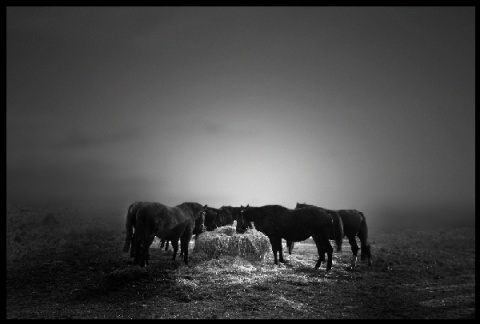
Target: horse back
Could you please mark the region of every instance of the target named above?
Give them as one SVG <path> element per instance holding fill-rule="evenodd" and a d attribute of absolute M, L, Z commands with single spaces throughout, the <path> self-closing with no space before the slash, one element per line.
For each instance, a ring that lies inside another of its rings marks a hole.
<path fill-rule="evenodd" d="M 271 231 L 276 233 L 273 235 L 278 235 L 287 240 L 296 241 L 302 241 L 313 235 L 328 235 L 333 225 L 331 216 L 319 207 L 306 207 L 306 208 L 291 210 L 287 209 L 282 212 L 276 214 L 272 213 L 268 215 L 267 226 L 271 226 Z"/>
<path fill-rule="evenodd" d="M 140 202 L 135 202 L 131 204 L 128 208 L 127 213 L 127 218 L 126 222 L 128 227 L 129 225 L 135 227 L 136 223 L 136 216 L 137 212 L 142 205 L 149 204 L 146 202 L 138 201 Z"/>
<path fill-rule="evenodd" d="M 137 228 L 142 224 L 142 228 L 148 236 L 155 235 L 162 238 L 167 238 L 172 230 L 173 231 L 179 227 L 183 227 L 189 223 L 191 218 L 181 208 L 168 206 L 158 203 L 154 203 L 141 206 L 137 213 Z"/>

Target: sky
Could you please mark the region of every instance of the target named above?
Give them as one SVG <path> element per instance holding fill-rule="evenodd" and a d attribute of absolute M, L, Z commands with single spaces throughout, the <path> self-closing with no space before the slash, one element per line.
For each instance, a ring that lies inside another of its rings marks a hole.
<path fill-rule="evenodd" d="M 189 200 L 214 207 L 277 204 L 293 209 L 298 201 L 333 209 L 354 208 L 381 218 L 393 210 L 461 210 L 475 212 L 475 7 L 7 7 L 6 42 L 7 202 L 24 204 L 37 203 L 110 202 L 125 206 L 137 200 L 155 201 L 173 206 Z"/>

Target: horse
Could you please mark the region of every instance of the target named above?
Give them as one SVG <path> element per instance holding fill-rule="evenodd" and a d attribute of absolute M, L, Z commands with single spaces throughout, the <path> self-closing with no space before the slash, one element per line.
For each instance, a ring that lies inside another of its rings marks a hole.
<path fill-rule="evenodd" d="M 321 209 L 325 211 L 332 217 L 333 223 L 333 228 L 329 236 L 329 240 L 335 240 L 336 244 L 337 252 L 339 252 L 342 250 L 342 246 L 344 234 L 344 228 L 342 220 L 336 211 L 330 210 L 320 207 L 309 205 L 311 207 L 316 207 Z M 291 256 L 294 245 L 294 242 L 287 240 L 286 245 L 289 253 Z M 298 202 L 296 209 L 300 208 Z"/>
<path fill-rule="evenodd" d="M 203 206 L 197 203 L 190 202 L 186 202 L 179 205 L 172 207 L 159 203 L 144 204 L 139 207 L 136 218 L 136 228 L 134 246 L 135 246 L 134 259 L 136 264 L 143 268 L 148 258 L 148 250 L 155 236 L 170 241 L 174 249 L 172 261 L 175 260 L 178 249 L 178 241 L 181 240 L 181 252 L 183 252 L 183 257 L 184 263 L 188 265 L 188 246 L 194 230 L 196 221 L 199 218 L 204 219 L 205 212 L 207 205 Z"/>
<path fill-rule="evenodd" d="M 327 210 L 327 211 L 338 215 L 343 224 L 344 234 L 348 238 L 353 255 L 351 263 L 351 270 L 355 267 L 357 259 L 357 255 L 359 248 L 356 241 L 356 235 L 360 239 L 361 245 L 361 259 L 363 262 L 366 258 L 368 266 L 372 266 L 371 257 L 371 250 L 368 241 L 368 227 L 366 222 L 366 218 L 363 213 L 354 209 L 344 210 Z M 312 206 L 312 205 L 296 203 L 296 208 L 302 208 Z"/>
<path fill-rule="evenodd" d="M 218 227 L 220 227 L 233 224 L 234 220 L 232 213 L 228 209 L 222 208 L 216 209 L 218 208 L 207 207 L 207 213 L 205 217 L 205 225 L 207 231 L 211 231 Z"/>
<path fill-rule="evenodd" d="M 219 227 L 218 220 L 218 209 L 210 207 L 207 207 L 205 215 L 205 227 L 206 231 L 212 231 L 218 227 Z"/>
<path fill-rule="evenodd" d="M 195 226 L 193 231 L 193 235 L 195 235 L 195 241 L 198 237 L 198 235 L 206 231 L 205 221 L 205 217 L 200 217 L 195 220 Z M 170 241 L 165 239 L 161 239 L 161 243 L 160 248 L 164 248 L 166 252 L 167 251 L 169 246 Z M 184 256 L 183 255 L 183 252 L 181 249 L 180 257 Z"/>
<path fill-rule="evenodd" d="M 237 210 L 237 211 L 234 215 L 236 214 L 236 216 L 235 220 L 237 221 L 236 228 L 236 232 L 239 233 L 244 233 L 249 226 L 250 228 L 250 223 L 245 221 L 244 220 L 242 213 L 242 211 L 246 209 L 246 208 L 250 206 L 248 204 L 245 208 L 242 204 L 240 207 L 231 207 L 235 210 Z"/>
<path fill-rule="evenodd" d="M 232 216 L 233 220 L 238 222 L 241 216 L 241 207 L 223 206 L 219 208 L 221 209 L 219 210 L 224 210 L 230 212 Z"/>
<path fill-rule="evenodd" d="M 289 209 L 280 205 L 267 205 L 259 207 L 251 207 L 248 205 L 243 209 L 241 214 L 243 219 L 241 227 L 245 228 L 249 224 L 253 223 L 256 229 L 268 236 L 271 244 L 274 257 L 274 264 L 285 263 L 283 256 L 282 245 L 282 238 L 291 241 L 302 241 L 312 236 L 316 245 L 319 257 L 315 266 L 315 270 L 319 268 L 322 261 L 325 261 L 325 252 L 328 256 L 326 268 L 327 273 L 331 269 L 332 265 L 332 255 L 333 249 L 328 238 L 329 234 L 333 227 L 333 221 L 331 216 L 323 209 L 316 207 L 310 207 L 299 209 Z M 277 251 L 279 255 L 277 260 Z"/>

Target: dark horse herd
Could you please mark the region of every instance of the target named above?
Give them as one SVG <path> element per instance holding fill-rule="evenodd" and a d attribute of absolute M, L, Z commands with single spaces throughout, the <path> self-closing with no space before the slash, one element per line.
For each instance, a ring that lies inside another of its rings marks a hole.
<path fill-rule="evenodd" d="M 367 265 L 371 265 L 370 245 L 368 243 L 368 228 L 364 214 L 356 210 L 332 210 L 310 205 L 297 203 L 296 208 L 291 209 L 278 205 L 269 205 L 258 207 L 243 206 L 239 207 L 223 206 L 218 209 L 192 202 L 186 202 L 173 207 L 154 202 L 135 202 L 129 206 L 126 219 L 126 238 L 123 251 L 130 254 L 136 264 L 142 267 L 149 263 L 149 249 L 156 235 L 162 241 L 162 245 L 167 247 L 170 241 L 173 248 L 173 259 L 175 261 L 180 241 L 180 255 L 188 265 L 188 247 L 193 234 L 196 238 L 205 231 L 211 231 L 218 227 L 236 223 L 236 232 L 243 233 L 254 226 L 269 238 L 274 256 L 274 264 L 284 263 L 282 243 L 282 239 L 286 240 L 290 255 L 295 243 L 312 237 L 316 245 L 319 257 L 314 268 L 319 268 L 321 263 L 326 261 L 326 271 L 330 270 L 332 266 L 332 257 L 333 249 L 329 241 L 334 239 L 337 251 L 341 251 L 343 236 L 347 237 L 349 241 L 353 255 L 352 262 L 349 269 L 354 269 L 359 248 L 356 242 L 356 236 L 360 239 L 361 260 L 367 260 Z"/>

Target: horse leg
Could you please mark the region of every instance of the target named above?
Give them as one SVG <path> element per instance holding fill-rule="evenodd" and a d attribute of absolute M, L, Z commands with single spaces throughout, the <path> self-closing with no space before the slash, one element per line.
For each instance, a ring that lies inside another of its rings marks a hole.
<path fill-rule="evenodd" d="M 184 246 L 181 239 L 180 252 L 180 257 L 183 257 L 184 255 Z"/>
<path fill-rule="evenodd" d="M 191 236 L 189 237 L 188 235 L 181 238 L 181 256 L 183 253 L 183 259 L 185 264 L 188 265 L 188 248 Z"/>
<path fill-rule="evenodd" d="M 333 249 L 331 245 L 329 240 L 327 239 L 325 239 L 324 244 L 325 244 L 328 257 L 327 265 L 326 269 L 327 273 L 332 267 L 333 257 Z"/>
<path fill-rule="evenodd" d="M 277 254 L 278 247 L 276 246 L 276 242 L 277 243 L 275 239 L 271 237 L 269 237 L 270 242 L 271 244 L 274 257 L 274 264 L 278 265 Z"/>
<path fill-rule="evenodd" d="M 146 259 L 145 261 L 146 265 L 149 265 L 149 261 L 150 257 L 149 251 L 151 244 L 152 244 L 155 237 L 154 235 L 152 238 L 148 240 L 146 247 Z"/>
<path fill-rule="evenodd" d="M 312 236 L 316 244 L 318 253 L 319 254 L 319 258 L 315 266 L 315 269 L 318 269 L 320 267 L 322 260 L 322 255 L 324 260 L 325 256 L 325 251 L 328 257 L 326 268 L 327 273 L 331 268 L 332 267 L 333 249 L 328 238 L 328 235 L 323 235 L 321 236 Z"/>
<path fill-rule="evenodd" d="M 318 269 L 323 261 L 324 261 L 325 257 L 324 255 L 325 255 L 324 247 L 319 237 L 315 235 L 312 235 L 312 237 L 316 245 L 319 258 L 315 266 L 315 269 Z"/>
<path fill-rule="evenodd" d="M 176 240 L 171 241 L 171 242 L 173 249 L 173 256 L 172 260 L 175 261 L 178 249 L 178 239 Z"/>
<path fill-rule="evenodd" d="M 135 238 L 135 233 L 132 235 L 131 242 L 130 257 L 133 258 L 134 258 L 135 252 L 135 247 L 134 249 L 135 244 L 136 236 Z"/>
<path fill-rule="evenodd" d="M 367 243 L 363 243 L 362 241 L 361 246 L 361 259 L 363 262 L 366 258 L 367 260 L 367 265 L 370 266 L 372 265 L 371 258 L 370 245 Z"/>
<path fill-rule="evenodd" d="M 283 257 L 283 251 L 282 240 L 280 237 L 277 244 L 278 248 L 279 254 L 279 261 L 282 263 L 286 263 L 286 262 Z"/>
<path fill-rule="evenodd" d="M 366 238 L 364 234 L 360 233 L 358 234 L 361 244 L 361 259 L 363 262 L 366 258 L 368 266 L 370 266 L 372 265 L 371 258 L 370 246 L 368 243 Z"/>
<path fill-rule="evenodd" d="M 166 252 L 168 250 L 170 241 L 166 240 L 165 249 Z"/>
<path fill-rule="evenodd" d="M 357 244 L 355 235 L 351 236 L 349 236 L 348 239 L 351 246 L 351 248 L 353 255 L 351 262 L 351 268 L 353 269 L 355 267 L 357 259 L 357 256 L 359 248 Z"/>
<path fill-rule="evenodd" d="M 326 256 L 325 258 L 326 252 L 327 251 L 324 251 L 320 254 L 319 255 L 320 262 L 325 262 L 326 260 Z"/>
<path fill-rule="evenodd" d="M 368 242 L 363 248 L 362 246 L 362 253 L 364 250 L 366 255 L 367 261 L 367 265 L 370 266 L 372 265 L 371 256 L 370 244 L 369 246 Z"/>
<path fill-rule="evenodd" d="M 161 243 L 160 248 L 163 248 L 165 246 L 165 242 L 166 240 L 165 239 L 161 239 Z"/>
<path fill-rule="evenodd" d="M 287 239 L 286 243 L 288 250 L 288 251 L 291 256 L 292 252 L 294 245 L 294 241 L 288 241 Z"/>
<path fill-rule="evenodd" d="M 188 265 L 188 249 L 186 248 L 184 253 L 183 254 L 184 263 L 187 265 Z"/>

